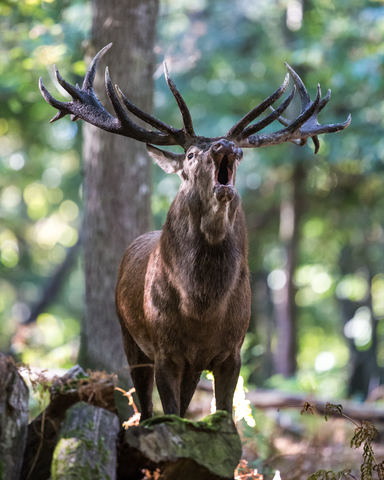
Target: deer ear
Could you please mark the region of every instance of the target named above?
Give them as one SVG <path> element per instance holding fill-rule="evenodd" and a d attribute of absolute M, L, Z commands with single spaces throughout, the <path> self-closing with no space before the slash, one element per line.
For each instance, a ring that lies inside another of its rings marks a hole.
<path fill-rule="evenodd" d="M 182 154 L 179 154 L 168 151 L 161 150 L 151 145 L 147 144 L 147 149 L 149 154 L 166 173 L 179 173 L 183 166 L 183 161 L 186 155 Z"/>

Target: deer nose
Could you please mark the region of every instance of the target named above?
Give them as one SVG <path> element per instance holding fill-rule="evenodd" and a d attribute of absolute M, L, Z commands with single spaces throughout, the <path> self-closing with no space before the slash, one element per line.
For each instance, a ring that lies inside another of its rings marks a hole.
<path fill-rule="evenodd" d="M 230 153 L 235 153 L 236 149 L 236 147 L 234 143 L 229 141 L 225 139 L 220 139 L 212 145 L 212 148 L 213 152 L 217 153 L 221 153 L 225 155 L 232 154 Z"/>

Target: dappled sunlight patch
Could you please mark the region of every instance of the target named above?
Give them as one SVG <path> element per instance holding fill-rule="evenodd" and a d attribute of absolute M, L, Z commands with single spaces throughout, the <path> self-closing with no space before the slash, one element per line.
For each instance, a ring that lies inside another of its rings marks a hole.
<path fill-rule="evenodd" d="M 46 186 L 36 182 L 30 184 L 26 186 L 23 193 L 23 197 L 25 202 L 27 206 L 27 212 L 29 217 L 33 220 L 37 220 L 43 217 L 47 214 L 48 210 L 47 190 Z"/>
<path fill-rule="evenodd" d="M 363 347 L 367 345 L 371 341 L 372 337 L 372 319 L 371 310 L 367 307 L 364 306 L 357 309 L 354 315 L 354 317 L 347 322 L 344 327 L 344 333 L 346 337 L 352 339 L 357 347 Z"/>
<path fill-rule="evenodd" d="M 11 185 L 7 187 L 2 191 L 0 203 L 3 208 L 7 210 L 12 209 L 16 207 L 20 204 L 21 200 L 21 192 L 19 188 L 14 185 Z"/>
<path fill-rule="evenodd" d="M 38 61 L 43 65 L 49 65 L 59 63 L 60 61 L 67 51 L 67 45 L 63 44 L 58 45 L 45 45 L 35 50 Z M 28 0 L 31 1 L 37 2 L 40 0 Z"/>
<path fill-rule="evenodd" d="M 338 298 L 343 299 L 348 299 L 352 301 L 359 302 L 363 301 L 367 296 L 369 292 L 369 285 L 367 281 L 366 275 L 363 273 L 357 273 L 353 275 L 348 275 L 344 276 L 342 280 L 338 284 L 336 288 L 336 294 Z"/>
<path fill-rule="evenodd" d="M 330 288 L 332 284 L 332 279 L 326 272 L 322 272 L 317 274 L 316 274 L 312 280 L 311 285 L 312 288 L 314 292 L 318 294 L 322 294 L 328 291 Z"/>
<path fill-rule="evenodd" d="M 76 203 L 71 200 L 64 200 L 61 204 L 59 208 L 59 211 L 61 215 L 64 219 L 65 220 L 69 222 L 74 220 L 78 217 L 79 213 L 79 209 Z"/>
<path fill-rule="evenodd" d="M 384 274 L 378 274 L 373 277 L 371 285 L 372 305 L 373 311 L 376 317 L 380 318 L 384 318 Z"/>
<path fill-rule="evenodd" d="M 62 176 L 61 171 L 54 167 L 50 167 L 45 170 L 44 171 L 42 175 L 42 181 L 46 187 L 51 188 L 56 188 L 60 185 L 62 180 Z"/>
<path fill-rule="evenodd" d="M 71 318 L 63 318 L 57 315 L 53 315 L 49 313 L 42 313 L 38 318 L 36 322 L 26 325 L 19 323 L 11 339 L 12 350 L 15 354 L 19 355 L 23 362 L 38 367 L 51 369 L 56 368 L 69 368 L 76 362 L 79 346 L 79 322 Z"/>
<path fill-rule="evenodd" d="M 269 287 L 273 290 L 278 291 L 276 290 L 281 290 L 286 285 L 287 279 L 287 275 L 285 271 L 280 269 L 275 269 L 268 275 L 267 282 Z"/>
<path fill-rule="evenodd" d="M 58 243 L 68 247 L 73 245 L 77 242 L 78 236 L 77 230 L 69 225 L 61 213 L 55 212 L 50 217 L 42 219 L 36 223 L 32 230 L 32 237 L 39 246 L 44 249 L 51 249 Z M 62 209 L 70 211 L 72 216 L 78 214 L 78 207 L 76 211 L 73 207 L 72 202 Z"/>
<path fill-rule="evenodd" d="M 332 294 L 334 281 L 333 277 L 326 267 L 320 264 L 308 265 L 308 264 L 299 267 L 295 273 L 293 281 L 295 285 L 299 288 L 296 294 L 295 299 L 296 305 L 300 307 L 307 307 Z"/>
<path fill-rule="evenodd" d="M 239 376 L 237 384 L 233 399 L 233 404 L 234 416 L 235 424 L 241 420 L 244 419 L 246 423 L 249 427 L 255 427 L 255 421 L 250 404 L 250 401 L 246 399 L 246 392 L 247 390 L 244 386 L 244 379 L 240 374 Z M 216 400 L 214 395 L 211 402 L 211 408 L 210 413 L 212 414 L 216 412 Z M 208 371 L 206 378 L 212 381 L 212 387 L 214 393 L 214 377 L 212 373 Z"/>
<path fill-rule="evenodd" d="M 349 352 L 348 348 L 342 340 L 337 335 L 328 335 L 321 327 L 316 327 L 301 335 L 300 340 L 300 351 L 298 357 L 298 361 L 300 368 L 306 369 L 311 368 L 316 368 L 316 359 L 319 357 L 318 366 L 324 361 L 328 366 L 331 362 L 330 355 L 333 356 L 334 363 L 333 367 L 326 369 L 315 370 L 320 371 L 327 371 L 334 367 L 341 368 L 346 365 L 349 359 Z M 326 356 L 318 357 L 320 355 L 326 353 L 329 361 L 326 361 Z"/>
<path fill-rule="evenodd" d="M 315 293 L 311 287 L 307 286 L 297 292 L 295 298 L 296 305 L 300 307 L 306 307 L 311 305 L 316 302 L 319 298 L 319 294 Z"/>
<path fill-rule="evenodd" d="M 60 171 L 64 174 L 71 177 L 72 176 L 77 173 L 80 167 L 80 160 L 78 152 L 75 150 L 70 150 L 61 155 L 60 167 Z"/>
<path fill-rule="evenodd" d="M 0 258 L 3 265 L 8 268 L 12 268 L 16 266 L 18 264 L 19 258 L 18 250 L 12 245 L 13 246 L 7 246 L 1 249 L 1 256 Z"/>
<path fill-rule="evenodd" d="M 59 188 L 51 188 L 48 190 L 47 197 L 48 199 L 51 204 L 57 204 L 61 203 L 62 200 L 64 195 L 62 190 Z"/>
<path fill-rule="evenodd" d="M 19 258 L 19 249 L 18 242 L 16 237 L 12 231 L 8 229 L 5 229 L 0 232 L 0 258 L 1 264 L 8 268 L 14 268 L 18 264 Z"/>
<path fill-rule="evenodd" d="M 9 166 L 10 166 L 12 170 L 18 171 L 22 169 L 24 167 L 25 163 L 25 159 L 24 155 L 20 152 L 19 152 L 12 154 L 9 159 Z"/>
<path fill-rule="evenodd" d="M 328 351 L 323 351 L 316 356 L 315 363 L 315 370 L 318 372 L 324 372 L 330 370 L 334 367 L 336 363 L 335 358 L 333 353 Z"/>

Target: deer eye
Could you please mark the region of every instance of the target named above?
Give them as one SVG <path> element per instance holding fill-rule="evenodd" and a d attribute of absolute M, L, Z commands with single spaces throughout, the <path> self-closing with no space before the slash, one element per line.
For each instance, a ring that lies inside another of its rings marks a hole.
<path fill-rule="evenodd" d="M 188 159 L 191 159 L 194 155 L 194 153 L 190 153 L 189 155 L 188 153 Z"/>

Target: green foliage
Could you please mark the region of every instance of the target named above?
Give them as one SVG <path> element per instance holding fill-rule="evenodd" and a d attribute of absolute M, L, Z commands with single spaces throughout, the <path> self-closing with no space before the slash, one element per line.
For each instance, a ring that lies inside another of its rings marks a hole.
<path fill-rule="evenodd" d="M 361 476 L 362 480 L 373 480 L 373 466 L 374 462 L 376 463 L 373 452 L 372 447 L 372 441 L 378 434 L 376 427 L 370 422 L 363 421 L 360 426 L 356 427 L 354 436 L 351 440 L 351 447 L 358 448 L 363 444 L 363 462 L 361 466 Z"/>
<path fill-rule="evenodd" d="M 346 478 L 354 478 L 354 477 L 350 475 L 351 471 L 352 470 L 344 470 L 337 473 L 335 473 L 332 471 L 320 470 L 309 476 L 307 480 L 341 480 L 345 477 Z"/>
<path fill-rule="evenodd" d="M 363 444 L 363 461 L 360 467 L 361 475 L 361 480 L 373 480 L 373 470 L 377 472 L 380 480 L 383 478 L 383 467 L 384 461 L 378 464 L 375 458 L 372 446 L 373 439 L 378 435 L 378 431 L 372 423 L 367 421 L 363 421 L 359 424 L 343 413 L 343 406 L 340 404 L 337 405 L 327 402 L 325 409 L 325 420 L 328 421 L 329 416 L 336 413 L 349 420 L 355 425 L 354 433 L 350 443 L 351 448 L 360 448 Z M 343 476 L 355 478 L 351 474 L 351 470 L 344 470 L 336 474 L 332 471 L 320 470 L 308 477 L 308 480 L 340 480 Z M 310 411 L 313 413 L 314 407 L 306 401 L 301 412 Z"/>
<path fill-rule="evenodd" d="M 80 49 L 90 25 L 89 4 L 80 0 L 69 2 L 58 0 L 31 0 L 11 1 L 0 1 L 0 233 L 0 350 L 9 350 L 11 336 L 16 335 L 12 342 L 12 351 L 24 362 L 43 367 L 70 367 L 76 356 L 79 329 L 78 324 L 82 309 L 82 273 L 79 266 L 72 267 L 64 289 L 54 303 L 30 330 L 16 327 L 27 319 L 35 305 L 40 301 L 57 270 L 66 258 L 68 249 L 76 243 L 82 220 L 82 210 L 80 160 L 80 137 L 75 135 L 79 126 L 66 120 L 58 126 L 47 124 L 53 110 L 42 99 L 38 89 L 38 78 L 52 72 L 52 63 L 59 64 L 63 74 L 78 77 L 85 70 Z"/>
<path fill-rule="evenodd" d="M 329 416 L 334 413 L 337 413 L 342 414 L 343 412 L 343 408 L 341 404 L 332 404 L 328 402 L 327 403 L 325 409 L 325 420 L 328 421 Z"/>

